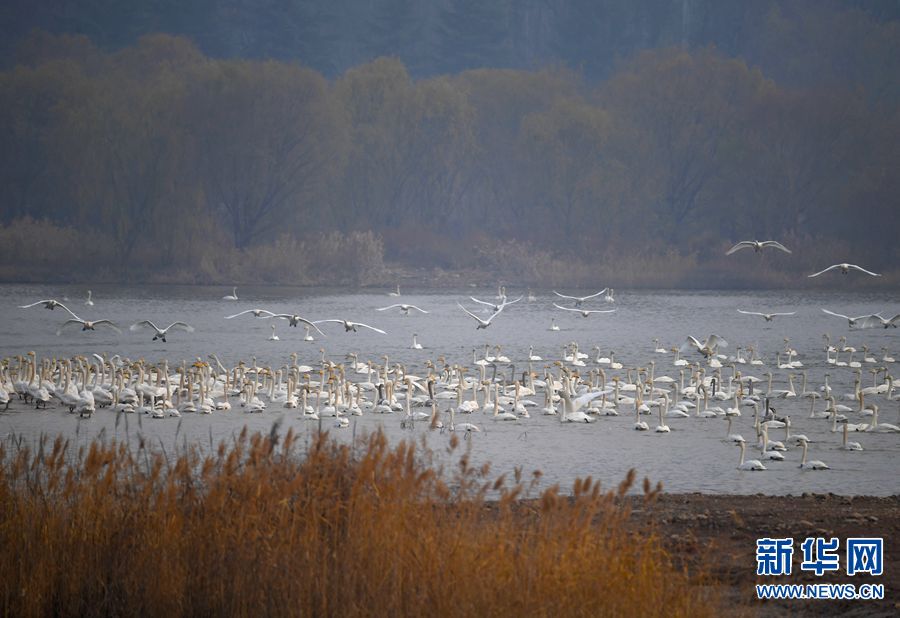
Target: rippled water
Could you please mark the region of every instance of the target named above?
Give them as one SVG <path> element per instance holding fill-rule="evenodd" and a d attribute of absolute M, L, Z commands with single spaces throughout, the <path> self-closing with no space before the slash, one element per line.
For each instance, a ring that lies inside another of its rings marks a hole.
<path fill-rule="evenodd" d="M 593 359 L 595 345 L 628 368 L 656 360 L 656 375 L 679 376 L 671 355 L 654 354 L 654 337 L 667 348 L 678 347 L 688 335 L 720 334 L 731 344 L 722 352 L 732 355 L 738 346 L 756 345 L 767 367 L 739 366 L 743 373 L 761 377 L 769 369 L 775 374 L 775 388 L 785 388 L 787 371 L 775 368 L 775 356 L 788 337 L 809 375 L 810 389 L 819 387 L 827 370 L 836 396 L 853 391 L 854 370 L 826 364 L 822 334 L 827 332 L 860 350 L 867 344 L 879 363 L 862 363 L 864 387 L 873 384 L 870 368 L 883 366 L 881 347 L 900 357 L 900 333 L 897 329 L 849 330 L 846 321 L 822 314 L 822 306 L 851 316 L 880 311 L 893 316 L 900 308 L 897 292 L 721 291 L 616 291 L 616 302 L 588 301 L 589 308 L 617 308 L 616 313 L 585 318 L 555 309 L 552 291 L 535 291 L 538 300 L 509 306 L 487 330 L 475 330 L 475 322 L 455 306 L 458 301 L 482 316 L 468 295 L 490 300 L 497 290 L 464 288 L 454 291 L 404 290 L 401 300 L 370 290 L 263 287 L 238 288 L 239 301 L 221 300 L 232 290 L 218 287 L 124 286 L 93 288 L 94 307 L 85 306 L 86 289 L 46 286 L 0 285 L 3 318 L 0 322 L 0 356 L 10 356 L 34 350 L 40 357 L 98 353 L 174 363 L 216 353 L 226 365 L 255 357 L 260 364 L 282 366 L 295 351 L 301 363 L 317 365 L 323 348 L 328 359 L 340 361 L 353 351 L 363 360 L 404 362 L 412 374 L 425 375 L 424 361 L 444 356 L 447 362 L 472 365 L 474 349 L 481 357 L 485 344 L 500 345 L 521 376 L 530 345 L 543 359 L 558 360 L 566 343 L 574 341 Z M 840 434 L 832 434 L 830 421 L 809 419 L 809 400 L 799 398 L 775 402 L 778 414 L 791 414 L 794 432 L 811 437 L 810 457 L 828 462 L 831 471 L 800 471 L 800 449 L 791 447 L 784 462 L 772 462 L 767 472 L 752 473 L 737 471 L 738 448 L 723 441 L 726 423 L 721 419 L 667 419 L 671 434 L 633 432 L 633 407 L 623 409 L 620 417 L 605 417 L 590 425 L 564 424 L 538 413 L 514 423 L 496 423 L 478 413 L 471 418 L 487 430 L 472 437 L 473 460 L 491 462 L 495 473 L 511 471 L 516 466 L 544 472 L 544 484 L 556 482 L 568 488 L 576 476 L 592 475 L 608 485 L 618 483 L 630 468 L 676 492 L 796 494 L 809 491 L 848 494 L 896 494 L 900 489 L 896 468 L 900 434 L 854 433 L 865 452 L 840 451 Z M 128 418 L 130 436 L 140 433 L 169 448 L 176 436 L 206 444 L 230 436 L 244 426 L 265 431 L 278 419 L 304 433 L 317 430 L 316 424 L 300 420 L 296 411 L 271 408 L 259 416 L 243 414 L 237 406 L 229 412 L 176 418 L 157 420 Z M 64 433 L 85 442 L 106 429 L 107 435 L 124 434 L 124 424 L 115 425 L 115 414 L 102 410 L 82 422 L 60 407 L 38 412 L 16 403 L 0 417 L 0 437 L 14 433 L 33 440 L 42 433 Z M 348 334 L 337 324 L 322 325 L 327 337 L 304 343 L 303 328 L 289 328 L 285 321 L 275 323 L 281 341 L 269 341 L 271 321 L 246 316 L 226 321 L 223 316 L 258 306 L 276 312 L 295 312 L 311 319 L 346 318 L 383 328 L 387 336 L 364 330 Z M 20 309 L 16 305 L 65 296 L 71 309 L 85 319 L 109 318 L 124 327 L 121 336 L 107 330 L 55 332 L 67 316 L 60 310 Z M 353 417 L 356 434 L 382 426 L 392 439 L 424 435 L 429 444 L 441 452 L 449 436 L 430 432 L 424 422 L 411 431 L 400 429 L 400 414 Z M 173 332 L 166 343 L 153 342 L 151 331 L 129 332 L 126 326 L 143 318 L 164 325 L 179 319 L 195 325 L 194 333 Z M 878 396 L 880 422 L 900 424 L 900 403 Z M 374 311 L 400 300 L 429 310 L 428 316 Z M 798 315 L 767 321 L 737 313 L 737 308 L 754 311 L 796 311 Z M 752 414 L 744 413 L 732 430 L 752 438 Z M 414 332 L 425 349 L 410 349 Z M 333 434 L 348 440 L 352 430 L 332 430 Z M 774 430 L 769 439 L 782 439 L 784 430 Z M 509 377 L 514 368 L 503 365 L 498 370 Z M 561 330 L 548 330 L 553 317 Z M 685 357 L 695 363 L 700 357 L 689 352 Z M 608 377 L 626 373 L 607 369 Z"/>

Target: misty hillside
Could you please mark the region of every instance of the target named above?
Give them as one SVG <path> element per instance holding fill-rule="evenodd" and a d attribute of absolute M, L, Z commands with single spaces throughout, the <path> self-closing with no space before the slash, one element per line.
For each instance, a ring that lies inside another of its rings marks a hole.
<path fill-rule="evenodd" d="M 235 2 L 10 2 L 0 13 L 5 67 L 0 74 L 0 278 L 195 281 L 347 282 L 376 283 L 410 271 L 465 273 L 540 284 L 691 285 L 793 285 L 833 261 L 857 260 L 887 273 L 882 282 L 899 282 L 900 176 L 900 3 L 861 1 L 493 1 Z M 778 238 L 795 250 L 789 261 L 765 255 L 753 265 L 723 256 L 734 240 Z"/>

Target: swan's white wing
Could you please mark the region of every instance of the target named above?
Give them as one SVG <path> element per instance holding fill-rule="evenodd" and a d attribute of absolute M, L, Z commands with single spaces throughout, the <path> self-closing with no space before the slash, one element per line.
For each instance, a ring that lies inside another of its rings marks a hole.
<path fill-rule="evenodd" d="M 765 317 L 766 314 L 758 312 L 745 311 L 743 310 L 738 309 L 737 311 L 740 313 L 748 315 L 753 315 Z M 771 314 L 774 315 L 778 315 L 776 314 Z"/>
<path fill-rule="evenodd" d="M 409 305 L 409 307 L 423 313 L 428 314 L 429 312 L 414 305 Z"/>
<path fill-rule="evenodd" d="M 852 268 L 872 276 L 882 276 L 882 275 L 865 269 L 859 266 L 852 264 L 848 264 L 848 268 Z"/>
<path fill-rule="evenodd" d="M 867 316 L 861 316 L 855 319 L 857 328 L 862 329 L 872 328 L 880 326 L 884 323 L 884 319 L 877 315 L 869 315 Z"/>
<path fill-rule="evenodd" d="M 897 314 L 890 319 L 885 321 L 890 325 L 894 325 L 898 322 L 900 322 L 900 314 Z"/>
<path fill-rule="evenodd" d="M 485 323 L 488 322 L 479 317 L 474 314 L 461 305 L 462 304 L 457 303 L 460 308 L 467 314 L 471 317 L 478 321 L 480 323 Z"/>
<path fill-rule="evenodd" d="M 157 331 L 161 331 L 152 321 L 148 320 L 143 320 L 132 324 L 129 328 L 130 331 L 136 331 L 145 326 L 148 326 Z"/>
<path fill-rule="evenodd" d="M 247 309 L 249 310 L 242 311 L 236 314 L 230 316 L 226 316 L 225 319 L 232 319 L 239 316 L 250 313 L 256 313 L 269 314 L 265 317 L 274 317 L 275 314 L 266 310 L 260 309 Z"/>
<path fill-rule="evenodd" d="M 336 322 L 341 324 L 345 324 L 343 320 L 334 319 L 313 321 L 304 318 L 293 314 L 272 314 L 268 316 L 264 316 L 264 319 L 277 318 L 288 320 L 297 319 L 297 321 L 301 322 L 310 326 L 320 333 L 324 337 L 328 337 L 315 325 L 324 322 Z"/>
<path fill-rule="evenodd" d="M 493 303 L 480 300 L 473 297 L 470 297 L 471 300 L 477 303 L 491 307 L 493 307 L 497 306 Z"/>
<path fill-rule="evenodd" d="M 299 320 L 305 324 L 315 329 L 322 336 L 327 338 L 327 335 L 322 331 L 318 328 L 314 322 L 304 318 L 299 318 L 299 316 L 298 315 Z"/>
<path fill-rule="evenodd" d="M 698 350 L 702 348 L 703 346 L 695 337 L 691 336 L 687 336 L 685 343 L 680 347 L 680 351 L 683 351 L 689 347 L 692 347 Z"/>
<path fill-rule="evenodd" d="M 610 313 L 618 311 L 616 309 L 612 309 L 610 310 L 575 310 L 585 313 L 593 314 L 594 313 Z"/>
<path fill-rule="evenodd" d="M 579 300 L 583 301 L 592 298 L 599 296 L 607 292 L 608 288 L 604 288 L 604 289 L 596 293 L 583 297 L 582 296 Z"/>
<path fill-rule="evenodd" d="M 187 332 L 193 332 L 195 328 L 185 323 L 180 321 L 176 321 L 169 325 L 165 330 L 167 331 L 171 329 L 181 330 Z"/>
<path fill-rule="evenodd" d="M 59 337 L 63 330 L 69 327 L 74 325 L 78 325 L 82 326 L 84 325 L 83 321 L 76 319 L 69 319 L 60 326 L 56 333 Z"/>
<path fill-rule="evenodd" d="M 511 304 L 521 301 L 524 296 L 521 296 L 515 300 L 503 302 L 502 305 L 504 307 Z"/>
<path fill-rule="evenodd" d="M 741 241 L 736 244 L 730 249 L 726 253 L 725 255 L 730 255 L 743 248 L 755 246 L 751 241 Z"/>
<path fill-rule="evenodd" d="M 834 265 L 830 266 L 823 270 L 808 276 L 809 278 L 816 277 L 827 272 L 836 268 L 840 267 L 839 263 Z"/>
<path fill-rule="evenodd" d="M 21 308 L 30 308 L 38 305 L 45 304 L 45 305 L 49 303 L 58 302 L 53 299 L 47 299 L 45 300 L 41 300 L 27 305 L 21 306 L 18 307 Z"/>
<path fill-rule="evenodd" d="M 726 348 L 728 345 L 727 341 L 715 334 L 711 334 L 706 341 L 706 347 L 712 349 L 717 347 Z"/>
<path fill-rule="evenodd" d="M 93 322 L 94 326 L 102 325 L 110 328 L 116 332 L 121 334 L 121 330 L 111 321 L 107 319 L 102 319 Z"/>
<path fill-rule="evenodd" d="M 574 312 L 581 314 L 582 310 L 581 309 L 571 308 L 561 306 L 556 303 L 553 303 L 554 306 L 559 309 Z"/>
<path fill-rule="evenodd" d="M 363 323 L 358 323 L 354 322 L 353 325 L 358 326 L 359 326 L 372 330 L 381 334 L 385 334 L 387 333 L 383 330 Z"/>
<path fill-rule="evenodd" d="M 491 315 L 486 321 L 486 323 L 489 323 L 497 316 L 503 311 L 503 307 L 501 306 L 498 310 Z"/>
<path fill-rule="evenodd" d="M 570 412 L 575 412 L 585 405 L 593 400 L 609 393 L 613 391 L 603 389 L 605 390 L 595 391 L 582 395 L 571 401 L 571 408 Z"/>
<path fill-rule="evenodd" d="M 842 314 L 839 314 L 823 308 L 824 309 L 821 310 L 827 314 L 837 317 L 843 318 L 849 320 L 854 319 Z"/>
<path fill-rule="evenodd" d="M 553 293 L 562 298 L 564 298 L 574 300 L 581 300 L 581 298 L 577 297 L 570 296 L 562 294 L 554 290 L 553 289 Z"/>
<path fill-rule="evenodd" d="M 776 313 L 769 314 L 775 316 L 788 316 L 795 315 L 796 311 L 792 312 L 788 312 Z"/>
<path fill-rule="evenodd" d="M 378 308 L 375 310 L 380 311 L 384 311 L 399 307 L 403 307 L 402 306 L 401 304 L 394 304 L 389 306 L 381 308 Z"/>
<path fill-rule="evenodd" d="M 787 253 L 792 253 L 790 250 L 780 243 L 776 241 L 764 241 L 760 244 L 765 247 L 771 247 L 779 249 Z"/>

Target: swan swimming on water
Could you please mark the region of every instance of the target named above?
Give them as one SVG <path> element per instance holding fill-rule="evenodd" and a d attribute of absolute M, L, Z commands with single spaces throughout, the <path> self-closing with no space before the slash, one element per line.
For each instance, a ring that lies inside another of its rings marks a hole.
<path fill-rule="evenodd" d="M 93 306 L 94 304 L 93 300 L 92 299 L 92 291 L 88 289 L 87 294 L 87 298 L 84 304 L 88 306 Z"/>
<path fill-rule="evenodd" d="M 738 467 L 739 470 L 748 471 L 763 471 L 768 469 L 758 459 L 754 459 L 745 461 L 745 442 L 741 441 L 738 444 L 740 448 L 740 461 Z"/>
<path fill-rule="evenodd" d="M 231 295 L 226 295 L 222 297 L 222 300 L 238 300 L 238 297 L 236 293 L 236 287 L 233 287 L 233 290 Z"/>
<path fill-rule="evenodd" d="M 808 441 L 801 441 L 803 452 L 802 459 L 799 467 L 802 469 L 813 470 L 826 470 L 831 468 L 826 464 L 819 460 L 814 460 L 807 462 Z"/>

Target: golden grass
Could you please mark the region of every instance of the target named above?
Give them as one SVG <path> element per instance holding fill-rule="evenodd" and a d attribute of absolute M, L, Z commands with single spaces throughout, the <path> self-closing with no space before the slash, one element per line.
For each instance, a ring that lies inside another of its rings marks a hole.
<path fill-rule="evenodd" d="M 292 433 L 247 436 L 246 430 L 230 447 L 222 443 L 212 455 L 191 448 L 172 458 L 163 451 L 96 442 L 76 452 L 61 438 L 26 448 L 9 443 L 0 450 L 0 600 L 3 616 L 69 615 L 460 615 L 473 616 L 530 615 L 702 616 L 716 613 L 707 595 L 674 566 L 653 531 L 629 532 L 623 498 L 634 476 L 606 494 L 590 479 L 577 481 L 569 498 L 552 487 L 535 500 L 519 500 L 529 490 L 518 472 L 513 482 L 488 479 L 489 469 L 472 469 L 465 451 L 451 474 L 434 464 L 433 453 L 407 442 L 391 448 L 380 432 L 360 440 L 353 446 L 341 445 L 324 434 L 309 445 L 300 445 Z M 458 449 L 459 439 L 451 436 L 449 450 Z"/>

